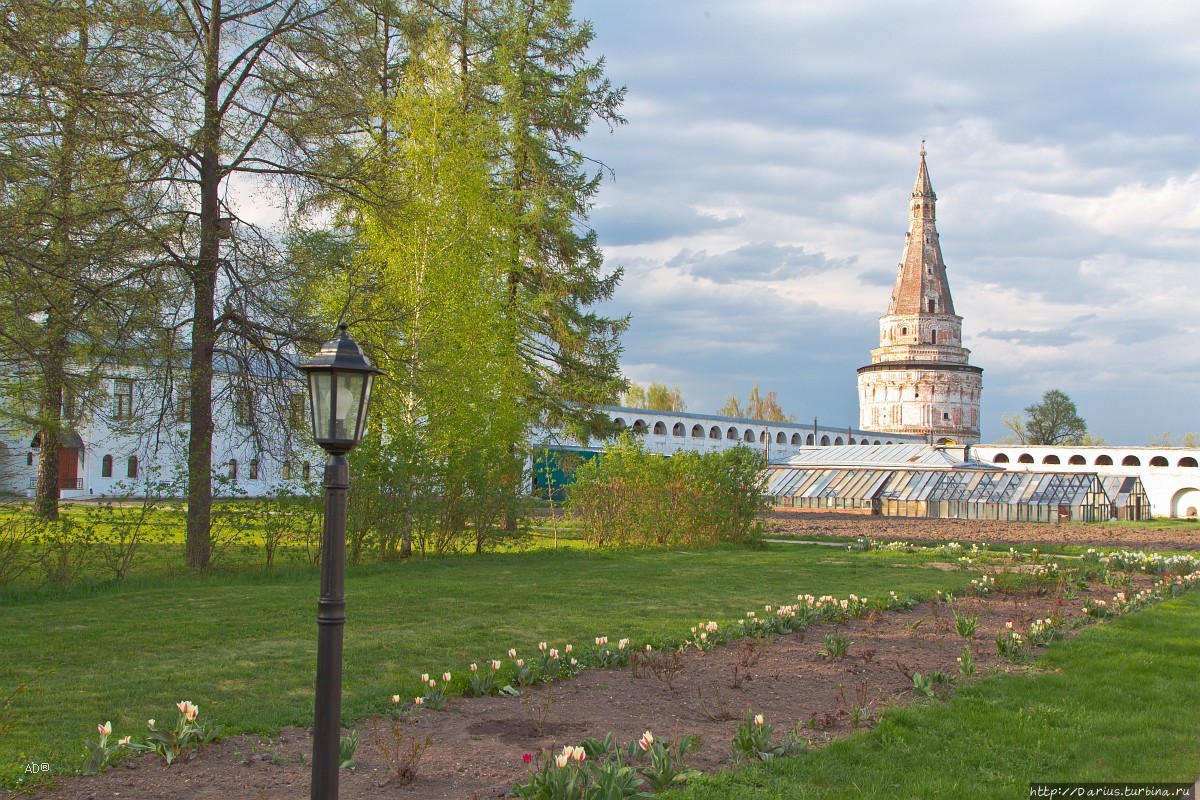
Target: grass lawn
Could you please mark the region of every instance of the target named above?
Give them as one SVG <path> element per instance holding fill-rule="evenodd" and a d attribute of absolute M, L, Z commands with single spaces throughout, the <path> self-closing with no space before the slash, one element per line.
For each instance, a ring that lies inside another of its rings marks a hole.
<path fill-rule="evenodd" d="M 348 618 L 345 647 L 344 714 L 348 723 L 386 709 L 391 694 L 416 695 L 419 673 L 450 671 L 463 680 L 469 661 L 502 656 L 510 646 L 529 654 L 540 640 L 581 645 L 602 634 L 658 644 L 679 641 L 701 618 L 729 622 L 749 609 L 793 599 L 797 593 L 882 596 L 889 591 L 926 596 L 936 589 L 959 590 L 971 576 L 926 568 L 930 555 L 848 552 L 819 546 L 775 545 L 760 551 L 737 548 L 605 553 L 563 550 L 390 563 L 350 569 L 347 579 Z M 0 701 L 21 682 L 40 675 L 31 688 L 15 697 L 3 717 L 12 727 L 0 739 L 0 783 L 12 783 L 31 761 L 51 763 L 52 774 L 69 774 L 82 764 L 84 740 L 94 738 L 96 724 L 111 719 L 115 737 L 144 734 L 146 718 L 174 720 L 174 703 L 185 698 L 199 704 L 203 720 L 224 725 L 226 732 L 273 732 L 286 725 L 310 725 L 315 670 L 317 570 L 299 568 L 204 577 L 134 577 L 122 583 L 0 595 Z"/>
<path fill-rule="evenodd" d="M 1027 797 L 1030 782 L 1194 782 L 1200 771 L 1200 593 L 1195 593 L 1081 632 L 1077 638 L 1048 648 L 1028 675 L 993 676 L 959 690 L 947 703 L 892 710 L 876 728 L 801 756 L 697 780 L 689 789 L 669 795 L 676 800 L 787 800 L 805 798 L 944 798 L 948 800 Z"/>

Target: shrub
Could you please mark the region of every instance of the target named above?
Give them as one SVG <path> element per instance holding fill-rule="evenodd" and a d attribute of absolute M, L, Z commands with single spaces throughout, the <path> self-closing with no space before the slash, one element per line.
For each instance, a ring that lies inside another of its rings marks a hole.
<path fill-rule="evenodd" d="M 721 452 L 703 453 L 686 452 L 667 457 L 645 452 L 640 443 L 625 434 L 601 456 L 578 466 L 567 507 L 581 519 L 588 543 L 595 547 L 641 547 L 753 541 L 758 531 L 756 516 L 765 506 L 761 491 L 762 457 L 752 448 L 740 447 Z"/>

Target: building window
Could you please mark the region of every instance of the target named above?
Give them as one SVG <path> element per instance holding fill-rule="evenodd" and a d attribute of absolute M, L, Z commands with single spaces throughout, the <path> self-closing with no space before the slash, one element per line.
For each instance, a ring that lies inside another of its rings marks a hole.
<path fill-rule="evenodd" d="M 311 474 L 311 464 L 305 463 L 302 468 L 303 480 L 306 482 L 310 480 Z"/>
<path fill-rule="evenodd" d="M 950 419 L 950 415 L 948 412 L 944 412 L 943 415 L 943 420 L 948 420 Z"/>
<path fill-rule="evenodd" d="M 937 340 L 937 330 L 931 331 L 930 338 L 930 344 L 936 344 Z"/>
<path fill-rule="evenodd" d="M 178 422 L 186 422 L 190 421 L 190 399 L 187 387 L 176 387 L 174 391 L 175 398 L 174 407 L 175 417 Z"/>
<path fill-rule="evenodd" d="M 927 299 L 927 309 L 928 313 L 936 313 L 936 299 Z"/>
<path fill-rule="evenodd" d="M 253 458 L 249 463 L 249 480 L 257 480 L 259 476 L 259 461 L 257 458 Z"/>
<path fill-rule="evenodd" d="M 111 478 L 113 474 L 113 459 L 112 455 L 104 455 L 102 461 L 101 476 L 105 478 Z"/>
<path fill-rule="evenodd" d="M 289 419 L 291 427 L 295 429 L 302 429 L 307 425 L 306 414 L 306 393 L 298 392 L 290 394 L 289 403 Z M 623 421 L 617 420 L 618 427 L 624 427 Z"/>
<path fill-rule="evenodd" d="M 291 460 L 285 460 L 282 465 L 281 472 L 281 476 L 283 480 L 291 480 L 293 477 L 293 470 Z"/>
<path fill-rule="evenodd" d="M 77 417 L 78 409 L 78 402 L 74 393 L 68 390 L 64 389 L 63 393 L 62 412 L 62 418 L 69 420 L 73 420 Z"/>
<path fill-rule="evenodd" d="M 136 455 L 131 455 L 128 460 L 127 465 L 127 478 L 138 478 L 138 459 Z"/>
<path fill-rule="evenodd" d="M 236 459 L 231 459 L 228 465 L 228 478 L 232 481 L 236 481 L 238 477 L 238 463 Z"/>
<path fill-rule="evenodd" d="M 251 426 L 253 421 L 252 414 L 252 404 L 250 400 L 249 393 L 243 389 L 238 389 L 235 395 L 235 421 L 238 426 Z"/>
<path fill-rule="evenodd" d="M 133 381 L 129 380 L 120 379 L 114 381 L 114 417 L 117 419 L 127 419 L 133 417 Z"/>

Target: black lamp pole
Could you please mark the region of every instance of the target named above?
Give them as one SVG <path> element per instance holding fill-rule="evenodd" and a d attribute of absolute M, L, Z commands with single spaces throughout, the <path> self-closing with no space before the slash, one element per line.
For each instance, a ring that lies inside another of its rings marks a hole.
<path fill-rule="evenodd" d="M 317 611 L 318 643 L 315 692 L 311 800 L 336 800 L 339 791 L 340 730 L 344 623 L 346 619 L 344 590 L 346 513 L 349 484 L 348 460 L 344 454 L 330 454 L 326 461 L 324 479 L 324 523 L 322 543 L 321 588 Z"/>
<path fill-rule="evenodd" d="M 345 539 L 349 469 L 346 454 L 360 442 L 365 429 L 374 377 L 381 372 L 372 366 L 342 324 L 337 338 L 325 344 L 311 362 L 298 366 L 308 376 L 314 439 L 328 454 L 324 477 L 325 499 L 321 565 L 321 587 L 317 611 L 318 638 L 311 790 L 311 800 L 337 800 L 339 787 L 341 700 L 344 626 L 346 622 L 344 588 L 345 564 Z"/>

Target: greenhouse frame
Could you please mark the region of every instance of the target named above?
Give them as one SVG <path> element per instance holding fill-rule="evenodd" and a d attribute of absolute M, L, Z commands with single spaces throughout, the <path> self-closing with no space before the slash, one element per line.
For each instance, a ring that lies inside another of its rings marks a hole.
<path fill-rule="evenodd" d="M 1100 477 L 1093 473 L 1041 473 L 980 469 L 921 469 L 795 466 L 773 465 L 767 470 L 764 493 L 780 508 L 852 512 L 885 516 L 1047 522 L 1091 522 L 1115 519 L 1142 520 L 1150 517 L 1149 501 L 1139 478 L 1131 476 Z"/>

